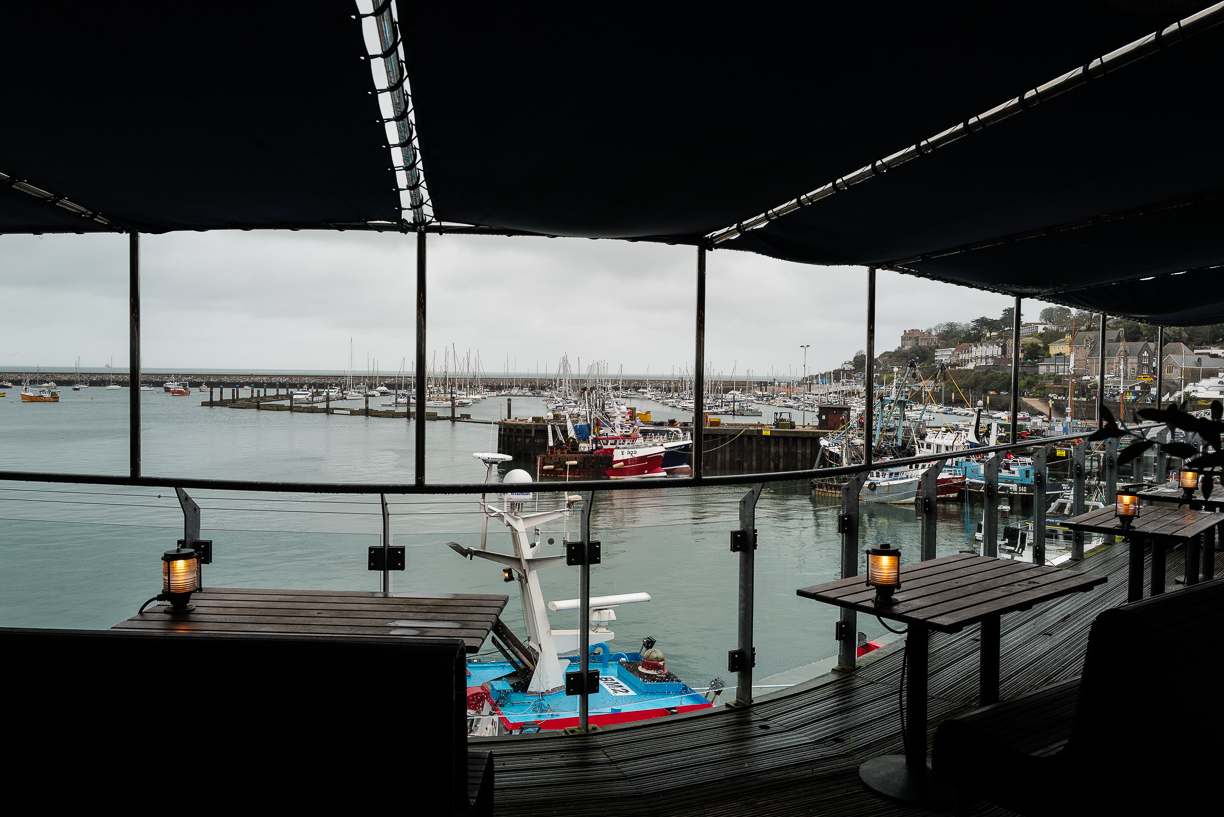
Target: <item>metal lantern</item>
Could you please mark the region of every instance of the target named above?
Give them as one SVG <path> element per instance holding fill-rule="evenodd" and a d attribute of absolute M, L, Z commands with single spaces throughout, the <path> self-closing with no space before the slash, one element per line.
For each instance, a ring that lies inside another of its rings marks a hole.
<path fill-rule="evenodd" d="M 195 609 L 189 602 L 190 596 L 199 589 L 199 559 L 196 550 L 188 548 L 178 548 L 164 552 L 163 557 L 163 596 L 171 601 L 171 606 L 167 612 L 174 613 L 185 613 Z"/>
<path fill-rule="evenodd" d="M 1116 496 L 1116 515 L 1120 520 L 1124 530 L 1128 530 L 1134 519 L 1139 517 L 1140 513 L 1139 496 L 1132 492 L 1119 492 Z"/>
<path fill-rule="evenodd" d="M 1183 501 L 1187 501 L 1191 499 L 1198 486 L 1200 476 L 1199 472 L 1184 468 L 1179 472 L 1179 484 L 1183 491 Z"/>
<path fill-rule="evenodd" d="M 899 572 L 900 562 L 900 551 L 887 543 L 883 543 L 867 550 L 868 560 L 867 584 L 876 588 L 877 593 L 876 597 L 877 603 L 891 603 L 893 594 L 900 586 Z"/>

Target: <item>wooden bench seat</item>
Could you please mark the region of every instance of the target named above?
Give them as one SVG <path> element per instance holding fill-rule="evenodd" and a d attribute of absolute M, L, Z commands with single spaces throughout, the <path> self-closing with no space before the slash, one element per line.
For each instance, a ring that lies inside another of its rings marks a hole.
<path fill-rule="evenodd" d="M 955 788 L 960 813 L 975 799 L 984 799 L 1020 813 L 1036 815 L 1122 813 L 1190 805 L 1178 800 L 1177 780 L 1197 778 L 1209 761 L 1203 753 L 1214 737 L 1217 718 L 1203 696 L 1213 694 L 1224 673 L 1224 654 L 1217 648 L 1224 619 L 1224 581 L 1216 580 L 1102 612 L 1092 624 L 1082 677 L 946 721 L 936 730 L 932 763 L 936 779 Z"/>
<path fill-rule="evenodd" d="M 255 635 L 152 634 L 126 630 L 94 631 L 0 629 L 0 645 L 8 671 L 9 700 L 27 714 L 9 718 L 10 785 L 19 800 L 79 804 L 102 797 L 124 804 L 219 804 L 316 810 L 370 804 L 397 804 L 408 813 L 492 815 L 493 767 L 490 752 L 469 753 L 467 743 L 465 646 L 461 639 L 350 638 Z"/>

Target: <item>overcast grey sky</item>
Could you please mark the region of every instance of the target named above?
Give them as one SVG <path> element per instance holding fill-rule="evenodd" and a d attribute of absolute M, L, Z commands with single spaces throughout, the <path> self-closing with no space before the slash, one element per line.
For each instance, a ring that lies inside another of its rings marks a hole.
<path fill-rule="evenodd" d="M 141 236 L 143 361 L 146 368 L 234 370 L 347 369 L 351 336 L 356 370 L 364 373 L 368 354 L 386 375 L 414 356 L 415 236 L 325 232 L 187 233 Z M 667 374 L 693 364 L 695 249 L 588 239 L 429 236 L 429 359 L 453 344 L 461 356 L 478 353 L 488 374 L 511 370 L 554 372 L 562 353 L 584 369 L 594 360 L 608 361 L 612 372 Z M 806 343 L 809 372 L 833 368 L 865 346 L 866 272 L 861 268 L 804 266 L 728 250 L 708 253 L 706 359 L 716 373 L 799 375 Z M 0 236 L 0 370 L 39 366 L 44 370 L 103 366 L 113 355 L 116 368 L 127 367 L 127 237 L 114 235 Z M 904 329 L 999 315 L 1012 301 L 1007 297 L 881 271 L 878 278 L 877 351 L 895 348 Z M 1046 304 L 1026 301 L 1024 318 L 1032 321 Z"/>

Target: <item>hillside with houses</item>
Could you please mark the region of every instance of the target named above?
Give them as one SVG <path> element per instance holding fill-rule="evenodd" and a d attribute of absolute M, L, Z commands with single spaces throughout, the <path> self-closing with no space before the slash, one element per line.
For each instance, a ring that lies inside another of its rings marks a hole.
<path fill-rule="evenodd" d="M 1020 321 L 1020 388 L 1025 396 L 1057 400 L 1095 398 L 1102 353 L 1106 401 L 1145 402 L 1152 398 L 1161 372 L 1165 396 L 1209 399 L 1219 396 L 1224 359 L 1224 324 L 1166 329 L 1163 348 L 1157 348 L 1158 327 L 1131 320 L 1107 320 L 1102 349 L 1100 315 L 1052 305 L 1040 311 L 1035 321 Z M 980 317 L 964 323 L 946 322 L 924 329 L 905 329 L 896 348 L 877 357 L 877 371 L 886 372 L 915 364 L 924 378 L 953 379 L 960 389 L 988 398 L 1010 389 L 1014 317 L 1010 306 L 998 318 Z M 847 366 L 861 372 L 866 357 L 861 352 Z"/>

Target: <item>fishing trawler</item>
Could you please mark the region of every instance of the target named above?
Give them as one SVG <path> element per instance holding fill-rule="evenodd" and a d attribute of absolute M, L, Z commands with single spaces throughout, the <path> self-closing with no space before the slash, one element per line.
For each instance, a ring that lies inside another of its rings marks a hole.
<path fill-rule="evenodd" d="M 59 402 L 59 396 L 58 392 L 50 388 L 40 388 L 36 393 L 30 386 L 26 385 L 20 393 L 21 402 Z"/>
<path fill-rule="evenodd" d="M 567 495 L 562 509 L 524 514 L 523 505 L 533 498 L 530 492 L 504 493 L 500 509 L 482 495 L 479 503 L 484 518 L 480 549 L 447 543 L 452 550 L 472 560 L 479 558 L 499 564 L 505 582 L 518 582 L 528 639 L 520 642 L 499 620 L 490 637 L 506 661 L 469 661 L 467 699 L 469 734 L 484 736 L 558 730 L 579 725 L 579 697 L 565 695 L 566 674 L 580 671 L 578 655 L 561 656 L 579 650 L 581 632 L 552 628 L 547 612 L 577 611 L 581 602 L 575 598 L 545 603 L 537 571 L 565 562 L 566 554 L 545 555 L 539 526 L 569 516 L 580 496 Z M 590 598 L 588 607 L 590 667 L 599 669 L 599 691 L 589 696 L 589 724 L 605 725 L 652 719 L 712 707 L 717 691 L 702 696 L 666 669 L 666 658 L 652 638 L 644 639 L 640 652 L 613 652 L 610 642 L 615 635 L 606 625 L 616 620 L 615 607 L 651 600 L 645 592 Z M 512 535 L 513 553 L 486 550 L 488 520 L 504 523 Z M 511 459 L 507 454 L 479 453 L 472 455 L 487 465 L 486 483 L 490 482 L 494 467 Z M 517 469 L 506 474 L 505 484 L 526 484 L 532 481 L 528 472 Z M 528 530 L 535 531 L 534 543 L 529 537 Z"/>

